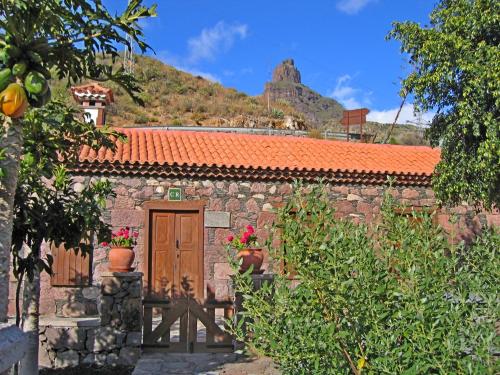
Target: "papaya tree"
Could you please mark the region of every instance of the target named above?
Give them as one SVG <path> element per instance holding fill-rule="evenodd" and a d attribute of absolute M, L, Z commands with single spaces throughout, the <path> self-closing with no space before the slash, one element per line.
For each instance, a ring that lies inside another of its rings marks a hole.
<path fill-rule="evenodd" d="M 16 292 L 16 324 L 20 324 L 28 336 L 30 349 L 21 363 L 21 373 L 36 373 L 38 366 L 38 338 L 39 326 L 38 322 L 40 291 L 40 272 L 51 272 L 52 259 L 49 254 L 42 258 L 41 249 L 44 243 L 57 245 L 64 244 L 66 249 L 73 249 L 87 256 L 92 248 L 92 244 L 95 236 L 100 240 L 109 240 L 109 229 L 107 224 L 102 221 L 101 212 L 105 205 L 106 198 L 112 195 L 111 184 L 105 180 L 95 181 L 79 193 L 74 191 L 73 182 L 64 165 L 60 163 L 61 157 L 68 163 L 74 163 L 78 157 L 80 147 L 85 144 L 95 149 L 104 146 L 113 149 L 114 145 L 109 136 L 120 137 L 116 132 L 105 128 L 97 128 L 91 123 L 82 121 L 75 109 L 66 107 L 63 103 L 56 101 L 48 104 L 42 108 L 29 110 L 22 120 L 24 142 L 14 206 L 14 220 L 12 238 L 12 252 L 13 272 L 18 282 Z"/>
<path fill-rule="evenodd" d="M 500 3 L 496 0 L 440 0 L 430 16 L 430 25 L 424 27 L 414 22 L 395 23 L 389 37 L 401 41 L 401 51 L 408 55 L 413 72 L 404 80 L 402 92 L 413 93 L 416 107 L 421 112 L 432 110 L 437 111 L 427 134 L 432 146 L 442 145 L 442 160 L 437 166 L 432 183 L 437 196 L 443 202 L 455 204 L 465 201 L 489 208 L 500 205 L 500 28 Z"/>
<path fill-rule="evenodd" d="M 144 40 L 142 31 L 138 23 L 140 19 L 155 15 L 155 7 L 146 7 L 141 0 L 131 0 L 121 14 L 112 15 L 99 0 L 49 0 L 43 1 L 21 0 L 1 0 L 0 7 L 0 109 L 2 124 L 0 128 L 0 169 L 2 176 L 0 183 L 0 297 L 8 295 L 9 260 L 12 242 L 14 198 L 18 181 L 23 145 L 23 137 L 27 137 L 24 126 L 27 122 L 22 120 L 28 107 L 43 108 L 50 99 L 49 79 L 54 75 L 61 79 L 66 79 L 69 84 L 85 79 L 114 81 L 126 90 L 138 104 L 142 103 L 137 95 L 140 90 L 134 78 L 126 73 L 123 68 L 114 69 L 115 63 L 119 57 L 118 46 L 127 44 L 127 34 L 144 53 L 149 47 Z M 26 360 L 23 373 L 32 374 L 38 373 L 32 356 Z M 6 319 L 6 298 L 0 298 L 0 322 Z M 36 283 L 36 276 L 27 282 Z M 38 272 L 40 268 L 34 267 L 33 272 Z"/>

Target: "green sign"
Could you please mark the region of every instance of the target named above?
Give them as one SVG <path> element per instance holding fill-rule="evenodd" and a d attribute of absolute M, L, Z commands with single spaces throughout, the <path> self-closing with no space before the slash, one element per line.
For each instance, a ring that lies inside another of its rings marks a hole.
<path fill-rule="evenodd" d="M 171 201 L 181 201 L 182 199 L 181 188 L 169 188 L 168 193 L 168 200 Z"/>

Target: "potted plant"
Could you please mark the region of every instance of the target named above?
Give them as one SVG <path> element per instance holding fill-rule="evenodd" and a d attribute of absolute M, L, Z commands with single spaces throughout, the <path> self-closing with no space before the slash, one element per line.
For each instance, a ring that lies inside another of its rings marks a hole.
<path fill-rule="evenodd" d="M 253 265 L 252 274 L 259 274 L 263 272 L 261 268 L 263 261 L 263 253 L 261 248 L 258 248 L 257 238 L 253 226 L 248 225 L 245 232 L 238 237 L 231 235 L 227 237 L 228 244 L 238 250 L 237 257 L 241 262 L 239 272 L 244 273 Z"/>
<path fill-rule="evenodd" d="M 108 269 L 112 272 L 129 272 L 133 270 L 131 266 L 134 260 L 135 256 L 133 249 L 136 243 L 138 235 L 138 232 L 131 232 L 129 226 L 118 230 L 117 232 L 113 232 L 111 238 L 111 249 L 109 253 L 109 264 Z M 102 246 L 108 246 L 108 243 L 103 243 Z"/>

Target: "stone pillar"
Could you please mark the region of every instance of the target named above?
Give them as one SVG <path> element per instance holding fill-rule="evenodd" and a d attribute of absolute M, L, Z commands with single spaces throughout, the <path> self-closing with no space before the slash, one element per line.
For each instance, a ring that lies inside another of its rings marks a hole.
<path fill-rule="evenodd" d="M 0 374 L 6 374 L 13 365 L 22 359 L 27 349 L 27 338 L 17 326 L 4 323 L 0 323 Z"/>
<path fill-rule="evenodd" d="M 111 272 L 102 273 L 100 305 L 99 309 L 101 321 L 101 325 L 95 332 L 94 345 L 95 361 L 98 365 L 105 361 L 106 365 L 135 365 L 141 352 L 143 316 L 142 307 L 142 273 L 138 272 L 121 273 Z"/>

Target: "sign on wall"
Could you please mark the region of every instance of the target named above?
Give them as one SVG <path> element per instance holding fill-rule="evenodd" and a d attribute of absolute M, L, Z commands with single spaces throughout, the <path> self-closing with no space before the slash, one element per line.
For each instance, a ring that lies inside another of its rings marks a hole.
<path fill-rule="evenodd" d="M 169 188 L 168 191 L 168 200 L 171 201 L 181 201 L 182 199 L 182 197 L 181 188 Z"/>
<path fill-rule="evenodd" d="M 205 211 L 204 219 L 204 223 L 205 227 L 222 228 L 229 228 L 230 226 L 230 219 L 231 217 L 230 212 L 214 211 Z"/>

